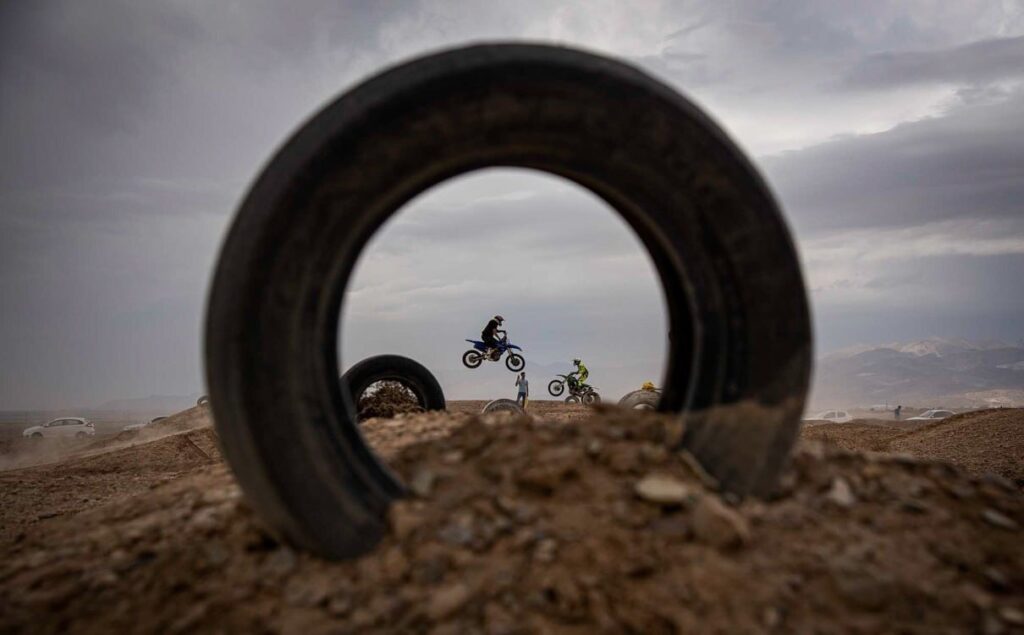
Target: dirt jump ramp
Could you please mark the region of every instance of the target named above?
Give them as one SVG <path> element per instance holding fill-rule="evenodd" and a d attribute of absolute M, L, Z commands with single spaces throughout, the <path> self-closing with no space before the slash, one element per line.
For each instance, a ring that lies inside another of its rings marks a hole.
<path fill-rule="evenodd" d="M 620 61 L 566 48 L 513 44 L 486 44 L 437 53 L 390 68 L 342 94 L 301 126 L 270 160 L 241 204 L 222 249 L 208 304 L 205 353 L 210 402 L 225 455 L 251 504 L 274 529 L 294 544 L 328 557 L 345 558 L 370 550 L 385 532 L 388 506 L 405 492 L 404 486 L 367 446 L 358 430 L 352 396 L 338 383 L 338 325 L 347 284 L 366 241 L 404 204 L 430 187 L 461 174 L 492 166 L 532 168 L 567 178 L 603 198 L 635 230 L 657 268 L 667 302 L 670 349 L 659 410 L 689 414 L 683 443 L 730 492 L 761 495 L 771 491 L 798 432 L 811 364 L 810 326 L 804 284 L 791 237 L 770 190 L 737 146 L 696 106 L 667 85 Z"/>

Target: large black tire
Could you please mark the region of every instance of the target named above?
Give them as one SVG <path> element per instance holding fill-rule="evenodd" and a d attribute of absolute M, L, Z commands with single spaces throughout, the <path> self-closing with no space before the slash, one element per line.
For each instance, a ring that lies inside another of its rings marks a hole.
<path fill-rule="evenodd" d="M 629 393 L 622 397 L 618 403 L 619 406 L 627 409 L 656 410 L 660 399 L 660 393 L 652 390 L 637 390 Z"/>
<path fill-rule="evenodd" d="M 581 401 L 579 397 L 575 395 L 570 395 L 565 398 L 564 402 L 568 404 L 579 404 Z"/>
<path fill-rule="evenodd" d="M 475 350 L 472 349 L 465 352 L 462 357 L 462 362 L 467 368 L 474 369 L 479 367 L 484 360 L 483 354 Z"/>
<path fill-rule="evenodd" d="M 509 353 L 506 357 L 505 364 L 508 369 L 513 372 L 520 372 L 525 366 L 525 360 L 523 356 L 513 353 Z"/>
<path fill-rule="evenodd" d="M 565 389 L 565 385 L 563 381 L 557 380 L 552 380 L 548 385 L 548 392 L 553 396 L 557 397 L 561 395 Z"/>
<path fill-rule="evenodd" d="M 426 367 L 411 359 L 397 355 L 379 355 L 364 359 L 351 367 L 341 378 L 342 385 L 347 386 L 353 403 L 358 405 L 361 395 L 373 384 L 380 381 L 396 381 L 410 390 L 415 397 L 420 407 L 426 410 L 445 410 L 446 402 L 442 388 L 435 377 Z"/>
<path fill-rule="evenodd" d="M 520 406 L 516 400 L 508 399 L 499 399 L 488 402 L 481 411 L 483 413 L 508 412 L 520 415 L 525 414 L 525 410 Z"/>
<path fill-rule="evenodd" d="M 601 403 L 600 395 L 596 392 L 591 391 L 585 394 L 582 398 L 582 403 L 586 405 L 595 405 Z"/>
<path fill-rule="evenodd" d="M 250 502 L 268 524 L 292 543 L 330 557 L 355 556 L 373 547 L 385 530 L 387 505 L 405 490 L 371 451 L 359 432 L 354 405 L 338 381 L 338 326 L 345 289 L 367 240 L 406 202 L 444 180 L 493 165 L 532 168 L 565 177 L 596 193 L 618 211 L 646 246 L 659 274 L 668 309 L 669 353 L 660 410 L 674 412 L 697 411 L 682 441 L 726 489 L 743 494 L 771 492 L 798 430 L 811 366 L 809 315 L 801 273 L 789 232 L 769 191 L 749 161 L 713 122 L 674 90 L 633 67 L 589 53 L 540 45 L 478 45 L 423 57 L 374 76 L 326 106 L 293 135 L 266 166 L 244 200 L 225 239 L 210 294 L 206 326 L 206 372 L 214 419 L 229 463 Z M 774 414 L 766 419 L 708 417 L 719 405 L 756 403 Z"/>

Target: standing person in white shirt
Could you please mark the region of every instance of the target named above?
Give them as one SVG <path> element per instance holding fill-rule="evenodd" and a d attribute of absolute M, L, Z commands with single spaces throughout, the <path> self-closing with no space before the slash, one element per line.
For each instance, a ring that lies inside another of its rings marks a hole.
<path fill-rule="evenodd" d="M 518 377 L 515 384 L 518 388 L 518 393 L 516 401 L 525 409 L 529 390 L 528 387 L 528 380 L 526 379 L 525 372 L 521 372 Z"/>

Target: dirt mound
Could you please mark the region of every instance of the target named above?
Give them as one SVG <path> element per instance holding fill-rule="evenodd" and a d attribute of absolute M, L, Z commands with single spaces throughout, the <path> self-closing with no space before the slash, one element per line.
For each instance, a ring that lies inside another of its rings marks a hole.
<path fill-rule="evenodd" d="M 893 423 L 858 421 L 842 424 L 825 424 L 804 426 L 802 438 L 827 442 L 846 450 L 900 453 L 952 463 L 976 474 L 991 472 L 1012 480 L 1024 487 L 1024 409 L 990 409 L 959 414 L 939 421 L 922 423 L 906 422 Z"/>
<path fill-rule="evenodd" d="M 357 408 L 359 419 L 382 418 L 391 418 L 397 415 L 422 412 L 423 408 L 419 404 L 415 395 L 410 389 L 395 381 L 382 381 L 360 397 Z"/>
<path fill-rule="evenodd" d="M 96 440 L 84 448 L 85 451 L 98 450 L 105 450 L 116 447 L 128 446 L 135 443 L 151 441 L 169 435 L 212 426 L 209 408 L 205 406 L 195 406 L 144 427 L 131 430 L 123 430 L 112 437 Z"/>
<path fill-rule="evenodd" d="M 142 495 L 44 523 L 8 546 L 0 563 L 0 594 L 7 599 L 0 630 L 103 632 L 201 631 L 518 633 L 523 632 L 1001 632 L 1024 624 L 1024 496 L 1002 480 L 972 476 L 943 464 L 875 454 L 861 455 L 807 443 L 797 452 L 777 500 L 737 502 L 721 497 L 686 455 L 666 451 L 665 444 L 683 433 L 679 424 L 653 415 L 603 413 L 574 426 L 552 422 L 409 417 L 406 427 L 439 437 L 414 444 L 402 444 L 395 424 L 375 423 L 365 431 L 419 496 L 392 508 L 392 532 L 372 554 L 354 562 L 328 563 L 281 546 L 261 530 L 223 465 L 204 467 Z"/>
<path fill-rule="evenodd" d="M 1024 487 L 1024 409 L 995 409 L 957 415 L 894 438 L 885 450 L 892 452 L 900 452 L 947 461 L 976 473 L 993 472 L 1015 481 Z"/>
<path fill-rule="evenodd" d="M 805 439 L 826 442 L 844 450 L 855 451 L 885 451 L 890 441 L 906 432 L 905 428 L 890 424 L 860 420 L 855 420 L 847 423 L 836 424 L 832 423 L 810 424 L 805 424 L 801 432 L 801 437 Z"/>
<path fill-rule="evenodd" d="M 66 460 L 56 466 L 44 465 L 0 473 L 0 539 L 5 540 L 27 531 L 40 521 L 63 515 L 69 515 L 119 499 L 140 494 L 157 484 L 171 480 L 198 467 L 218 462 L 221 458 L 212 428 L 208 428 L 169 435 L 148 443 L 140 443 L 106 452 L 95 452 Z"/>

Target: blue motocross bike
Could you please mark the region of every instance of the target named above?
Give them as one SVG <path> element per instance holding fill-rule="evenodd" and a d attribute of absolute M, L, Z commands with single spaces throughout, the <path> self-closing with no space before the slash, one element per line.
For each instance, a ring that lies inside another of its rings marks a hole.
<path fill-rule="evenodd" d="M 507 353 L 505 364 L 508 369 L 513 372 L 520 372 L 525 366 L 525 358 L 514 351 L 522 351 L 520 347 L 508 343 L 506 336 L 498 341 L 498 346 L 488 352 L 487 347 L 481 340 L 465 340 L 473 344 L 473 348 L 465 352 L 462 357 L 463 364 L 469 368 L 474 369 L 480 366 L 483 361 L 499 361 L 502 355 Z"/>

